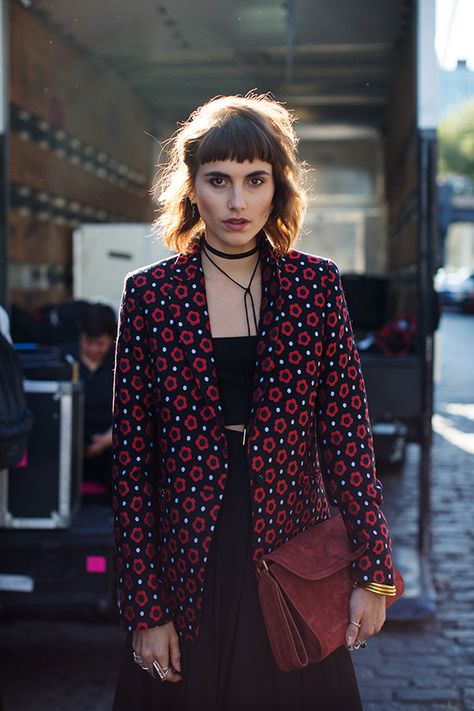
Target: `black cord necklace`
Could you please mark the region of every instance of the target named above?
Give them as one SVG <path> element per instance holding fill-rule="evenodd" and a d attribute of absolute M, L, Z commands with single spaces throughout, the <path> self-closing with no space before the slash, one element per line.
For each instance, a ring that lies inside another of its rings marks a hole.
<path fill-rule="evenodd" d="M 237 285 L 244 290 L 244 302 L 245 312 L 248 330 L 248 335 L 250 335 L 250 322 L 247 303 L 247 295 L 250 299 L 256 332 L 258 330 L 258 320 L 256 314 L 254 301 L 250 287 L 258 267 L 260 260 L 260 252 L 258 255 L 249 283 L 247 287 L 241 284 L 223 270 L 210 256 L 207 251 L 208 243 L 204 239 L 203 250 L 207 257 L 216 268 Z M 224 255 L 235 257 L 248 256 L 249 254 L 253 254 L 261 247 L 259 242 L 256 247 L 249 252 L 237 255 Z"/>
<path fill-rule="evenodd" d="M 250 329 L 250 323 L 247 302 L 247 295 L 250 299 L 255 327 L 258 336 L 258 323 L 253 296 L 250 288 L 260 262 L 261 256 L 260 249 L 262 241 L 260 235 L 257 238 L 257 244 L 253 249 L 243 253 L 231 255 L 220 251 L 212 247 L 204 237 L 203 244 L 203 250 L 207 257 L 214 266 L 232 281 L 244 290 L 244 305 L 249 338 L 251 336 Z M 209 255 L 208 249 L 215 255 L 233 259 L 250 256 L 258 251 L 259 253 L 247 288 L 241 284 L 223 270 Z M 249 349 L 246 362 L 246 374 L 244 391 L 248 399 L 247 409 L 248 407 L 247 421 L 250 411 L 252 394 L 250 388 L 250 371 L 251 367 L 252 351 Z M 242 444 L 244 445 L 246 440 L 247 426 L 246 422 L 243 432 Z"/>
<path fill-rule="evenodd" d="M 227 253 L 219 250 L 214 247 L 207 242 L 206 238 L 204 238 L 204 244 L 207 249 L 212 253 L 217 256 L 224 258 L 231 259 L 238 259 L 247 257 L 252 255 L 256 253 L 260 248 L 260 237 L 257 237 L 257 243 L 255 247 L 245 252 L 239 253 Z"/>

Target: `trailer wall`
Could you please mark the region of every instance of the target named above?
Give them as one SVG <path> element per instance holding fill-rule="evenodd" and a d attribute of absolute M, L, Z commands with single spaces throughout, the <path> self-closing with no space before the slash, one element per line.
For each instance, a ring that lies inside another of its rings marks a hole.
<path fill-rule="evenodd" d="M 26 308 L 38 307 L 45 303 L 60 302 L 71 295 L 72 231 L 77 225 L 89 222 L 148 222 L 152 216 L 147 190 L 151 172 L 152 140 L 148 134 L 151 118 L 146 107 L 117 74 L 50 23 L 47 16 L 21 7 L 18 2 L 11 0 L 9 8 L 10 45 L 10 118 L 9 171 L 11 198 L 9 251 L 11 296 L 13 302 Z"/>

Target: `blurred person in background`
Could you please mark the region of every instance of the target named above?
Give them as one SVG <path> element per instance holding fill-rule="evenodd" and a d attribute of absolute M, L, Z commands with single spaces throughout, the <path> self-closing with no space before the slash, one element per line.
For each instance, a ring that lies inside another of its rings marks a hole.
<path fill-rule="evenodd" d="M 110 503 L 111 482 L 112 406 L 114 347 L 117 324 L 115 313 L 110 306 L 99 303 L 85 304 L 81 311 L 80 322 L 80 333 L 78 342 L 62 346 L 61 350 L 64 356 L 72 356 L 79 364 L 79 376 L 84 386 L 85 405 L 84 416 L 84 451 L 83 474 L 83 493 L 87 503 Z"/>

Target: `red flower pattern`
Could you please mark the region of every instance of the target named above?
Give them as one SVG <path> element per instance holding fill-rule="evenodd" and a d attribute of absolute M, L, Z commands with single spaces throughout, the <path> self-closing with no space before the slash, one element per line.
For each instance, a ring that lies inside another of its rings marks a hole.
<path fill-rule="evenodd" d="M 201 259 L 201 242 L 196 238 L 188 255 L 174 255 L 127 276 L 120 311 L 114 389 L 113 472 L 119 606 L 124 626 L 129 630 L 161 625 L 173 618 L 178 634 L 192 641 L 198 634 L 207 556 L 222 502 L 228 466 L 228 450 L 213 351 Z M 371 428 L 359 358 L 337 266 L 331 260 L 294 250 L 280 257 L 266 239 L 262 248 L 262 293 L 256 363 L 247 444 L 252 500 L 253 561 L 330 515 L 330 503 L 340 509 L 354 546 L 367 541 L 367 552 L 353 564 L 354 581 L 392 584 L 391 542 L 386 521 L 381 509 L 382 487 L 376 475 Z"/>

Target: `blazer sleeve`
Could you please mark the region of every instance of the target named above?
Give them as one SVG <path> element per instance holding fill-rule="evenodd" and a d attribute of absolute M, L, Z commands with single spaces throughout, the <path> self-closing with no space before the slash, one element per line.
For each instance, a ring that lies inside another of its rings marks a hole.
<path fill-rule="evenodd" d="M 353 565 L 354 582 L 363 586 L 372 584 L 380 593 L 393 594 L 393 581 L 391 545 L 387 521 L 379 506 L 383 503 L 382 485 L 377 477 L 372 435 L 364 379 L 362 374 L 359 354 L 354 341 L 352 326 L 338 268 L 334 262 L 327 259 L 325 317 L 322 353 L 316 400 L 316 435 L 318 447 L 322 459 L 323 475 L 328 496 L 331 503 L 340 509 L 349 535 L 356 546 L 368 542 L 367 550 Z"/>
<path fill-rule="evenodd" d="M 129 275 L 126 279 L 120 307 L 114 371 L 112 468 L 118 600 L 122 626 L 129 631 L 163 625 L 171 619 L 160 569 L 158 545 L 157 497 L 155 472 L 157 452 L 155 406 L 151 360 L 147 342 L 146 327 L 135 277 Z"/>

